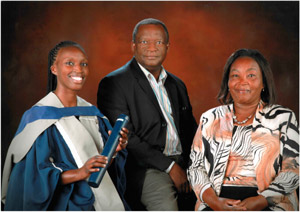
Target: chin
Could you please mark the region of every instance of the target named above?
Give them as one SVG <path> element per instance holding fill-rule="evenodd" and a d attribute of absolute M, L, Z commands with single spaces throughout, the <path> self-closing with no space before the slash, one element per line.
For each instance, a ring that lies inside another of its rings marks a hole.
<path fill-rule="evenodd" d="M 249 104 L 249 100 L 245 99 L 237 98 L 239 99 L 233 99 L 233 102 L 240 104 Z"/>
<path fill-rule="evenodd" d="M 147 66 L 154 66 L 152 67 L 157 66 L 160 64 L 159 61 L 155 60 L 149 60 L 151 61 L 148 60 L 147 62 L 146 60 L 144 64 Z"/>
<path fill-rule="evenodd" d="M 84 86 L 76 86 L 75 88 L 74 86 L 72 90 L 76 92 L 81 91 L 83 87 Z"/>

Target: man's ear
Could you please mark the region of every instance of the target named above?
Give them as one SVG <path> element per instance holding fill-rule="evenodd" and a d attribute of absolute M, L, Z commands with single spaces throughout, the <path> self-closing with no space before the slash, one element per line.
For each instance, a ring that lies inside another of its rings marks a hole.
<path fill-rule="evenodd" d="M 169 42 L 166 46 L 167 50 L 168 53 L 170 47 L 170 43 Z"/>
<path fill-rule="evenodd" d="M 131 49 L 134 54 L 136 47 L 136 45 L 132 40 L 131 45 Z"/>

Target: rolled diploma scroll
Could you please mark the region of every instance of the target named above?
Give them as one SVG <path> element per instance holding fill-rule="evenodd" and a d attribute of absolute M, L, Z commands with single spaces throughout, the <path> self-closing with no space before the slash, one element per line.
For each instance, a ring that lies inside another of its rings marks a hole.
<path fill-rule="evenodd" d="M 112 157 L 116 150 L 117 146 L 119 142 L 120 134 L 121 129 L 126 126 L 129 120 L 128 116 L 124 114 L 120 114 L 117 119 L 112 131 L 104 147 L 103 151 L 101 155 L 106 156 L 108 159 L 108 164 L 110 164 Z M 100 184 L 103 177 L 107 169 L 107 165 L 106 167 L 98 167 L 100 170 L 97 172 L 92 173 L 89 178 L 88 183 L 91 187 L 97 188 Z"/>

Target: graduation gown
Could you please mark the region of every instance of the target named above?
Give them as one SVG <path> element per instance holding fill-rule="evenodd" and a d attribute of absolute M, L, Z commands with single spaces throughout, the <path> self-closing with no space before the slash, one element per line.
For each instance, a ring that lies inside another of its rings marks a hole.
<path fill-rule="evenodd" d="M 77 97 L 77 107 L 72 107 L 64 108 L 62 104 L 55 94 L 51 92 L 24 114 L 16 134 L 9 148 L 6 159 L 3 171 L 2 194 L 2 201 L 5 205 L 5 210 L 58 210 L 62 211 L 69 210 L 124 210 L 124 206 L 120 197 L 108 173 L 107 172 L 98 188 L 91 188 L 88 184 L 86 180 L 79 181 L 65 185 L 60 184 L 60 176 L 62 172 L 73 169 L 79 169 L 90 158 L 102 152 L 103 148 L 103 143 L 108 137 L 107 130 L 112 129 L 106 117 L 101 114 L 97 108 L 79 97 Z"/>

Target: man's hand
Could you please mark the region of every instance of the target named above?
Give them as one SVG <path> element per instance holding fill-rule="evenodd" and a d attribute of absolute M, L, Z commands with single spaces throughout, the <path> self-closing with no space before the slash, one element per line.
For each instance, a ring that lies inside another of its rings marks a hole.
<path fill-rule="evenodd" d="M 175 162 L 172 168 L 169 173 L 170 176 L 174 184 L 178 191 L 179 192 L 183 192 L 187 193 L 192 191 L 191 187 L 188 182 L 186 172 L 177 164 Z"/>

